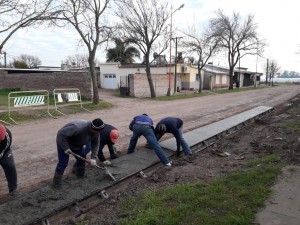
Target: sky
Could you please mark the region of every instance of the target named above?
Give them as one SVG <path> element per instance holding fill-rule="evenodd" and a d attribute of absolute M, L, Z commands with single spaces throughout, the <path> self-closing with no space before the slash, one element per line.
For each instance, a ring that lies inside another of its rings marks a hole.
<path fill-rule="evenodd" d="M 174 10 L 184 3 L 184 7 L 174 13 L 172 19 L 173 29 L 177 30 L 184 29 L 186 24 L 200 26 L 204 24 L 215 15 L 215 11 L 219 9 L 223 10 L 225 14 L 231 17 L 233 11 L 238 12 L 245 18 L 248 14 L 253 14 L 255 22 L 258 26 L 257 30 L 261 38 L 265 39 L 267 45 L 263 57 L 247 56 L 241 59 L 240 66 L 245 67 L 252 71 L 263 72 L 267 61 L 267 59 L 276 61 L 281 68 L 282 73 L 284 70 L 300 72 L 300 31 L 299 27 L 300 19 L 300 0 L 253 0 L 249 1 L 233 0 L 169 0 Z M 67 28 L 51 30 L 48 28 L 40 29 L 42 28 L 30 28 L 25 30 L 21 30 L 16 33 L 4 47 L 4 49 L 7 53 L 7 63 L 21 54 L 31 55 L 38 57 L 42 62 L 42 66 L 55 66 L 59 67 L 64 60 L 69 56 L 77 54 L 87 54 L 86 46 L 78 46 L 79 36 L 76 31 L 71 28 Z M 225 53 L 212 57 L 214 65 L 226 66 L 227 64 Z M 102 49 L 98 49 L 97 58 L 100 62 L 105 62 L 105 56 L 106 52 Z M 3 65 L 3 55 L 0 59 Z"/>

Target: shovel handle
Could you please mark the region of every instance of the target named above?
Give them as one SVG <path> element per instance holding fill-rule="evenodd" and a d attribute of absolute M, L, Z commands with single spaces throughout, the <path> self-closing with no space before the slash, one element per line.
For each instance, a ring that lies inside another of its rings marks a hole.
<path fill-rule="evenodd" d="M 106 172 L 115 182 L 116 180 L 115 178 L 110 171 L 105 167 L 101 167 L 97 165 L 95 166 L 98 168 L 104 170 L 106 170 Z M 69 153 L 71 154 L 77 158 L 78 158 L 86 162 L 90 163 L 90 161 L 88 159 L 84 158 L 79 155 L 78 155 L 73 152 Z"/>
<path fill-rule="evenodd" d="M 91 162 L 87 159 L 73 152 L 69 153 L 71 154 L 77 158 L 78 158 L 86 162 L 90 163 Z"/>

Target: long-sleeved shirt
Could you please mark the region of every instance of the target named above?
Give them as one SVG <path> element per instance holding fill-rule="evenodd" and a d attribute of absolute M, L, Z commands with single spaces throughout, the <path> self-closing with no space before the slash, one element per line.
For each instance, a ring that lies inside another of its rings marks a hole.
<path fill-rule="evenodd" d="M 100 144 L 103 145 L 112 145 L 115 143 L 111 142 L 110 135 L 110 134 L 112 130 L 117 130 L 114 126 L 107 124 L 106 123 L 104 127 L 101 131 L 100 140 Z"/>
<path fill-rule="evenodd" d="M 164 133 L 169 133 L 173 134 L 176 140 L 177 148 L 179 148 L 181 143 L 180 138 L 179 128 L 181 128 L 183 124 L 183 122 L 180 118 L 172 117 L 166 117 L 158 122 L 155 128 L 155 134 L 156 136 L 159 132 L 158 133 L 158 128 L 160 124 L 165 124 L 166 128 L 166 132 Z"/>
<path fill-rule="evenodd" d="M 99 134 L 95 134 L 92 130 L 91 123 L 90 121 L 82 120 L 78 120 L 71 122 L 62 127 L 57 133 L 57 137 L 56 140 L 63 150 L 71 149 L 73 151 L 77 151 L 85 145 L 91 142 L 92 147 L 91 154 L 91 158 L 96 158 L 96 157 L 98 153 L 100 138 L 100 132 Z"/>
<path fill-rule="evenodd" d="M 0 159 L 2 158 L 5 153 L 5 152 L 9 150 L 12 142 L 12 135 L 9 129 L 5 127 L 6 131 L 4 140 L 0 142 Z"/>
<path fill-rule="evenodd" d="M 146 125 L 153 126 L 153 121 L 149 116 L 145 115 L 137 115 L 139 116 L 135 116 L 131 122 L 130 121 L 129 129 L 132 130 L 132 126 L 135 124 L 142 124 Z"/>

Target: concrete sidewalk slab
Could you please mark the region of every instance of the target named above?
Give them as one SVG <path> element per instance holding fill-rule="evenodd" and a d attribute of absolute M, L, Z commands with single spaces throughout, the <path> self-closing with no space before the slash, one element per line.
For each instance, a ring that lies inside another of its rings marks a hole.
<path fill-rule="evenodd" d="M 300 166 L 288 166 L 284 168 L 283 167 L 283 171 L 276 184 L 272 188 L 273 192 L 272 195 L 267 202 L 265 208 L 257 214 L 257 223 L 261 225 L 300 225 Z"/>
<path fill-rule="evenodd" d="M 273 109 L 272 107 L 264 106 L 260 106 L 244 112 L 238 114 L 222 120 L 216 122 L 199 128 L 183 134 L 186 140 L 189 144 L 191 148 L 196 145 L 208 139 L 224 132 L 249 120 L 265 113 Z M 164 141 L 160 142 L 161 146 L 164 148 L 174 151 L 177 149 L 176 142 L 175 138 L 174 137 Z"/>

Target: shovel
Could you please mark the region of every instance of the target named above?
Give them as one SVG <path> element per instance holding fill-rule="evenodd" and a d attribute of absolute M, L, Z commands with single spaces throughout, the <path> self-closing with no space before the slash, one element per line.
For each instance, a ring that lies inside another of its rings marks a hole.
<path fill-rule="evenodd" d="M 103 166 L 103 167 L 96 165 L 97 168 L 104 170 L 106 170 L 106 172 L 115 182 L 116 180 L 114 176 L 113 176 L 111 172 L 106 168 L 108 167 Z M 84 158 L 79 155 L 78 155 L 73 152 L 69 153 L 71 154 L 77 158 L 78 158 L 88 163 L 90 163 L 90 162 L 89 160 Z"/>

